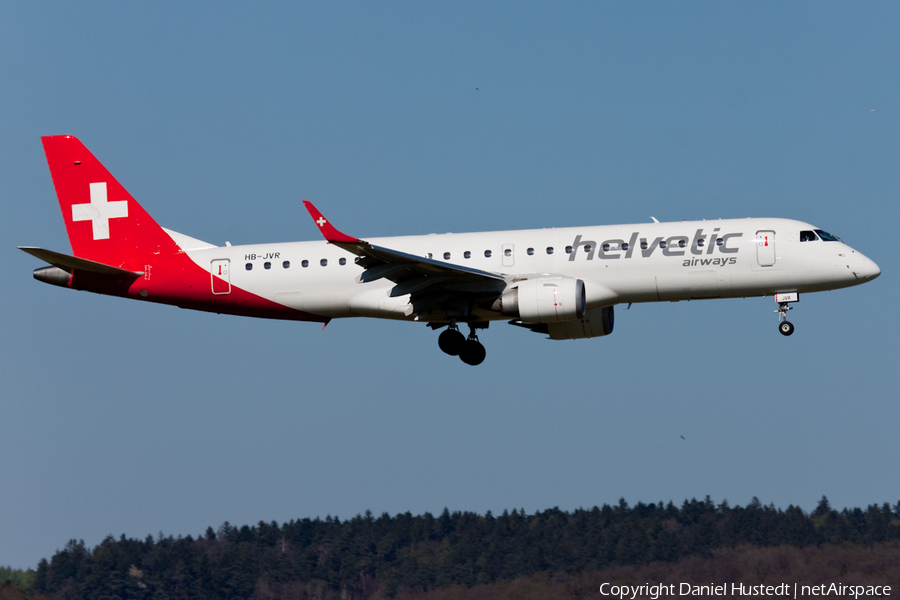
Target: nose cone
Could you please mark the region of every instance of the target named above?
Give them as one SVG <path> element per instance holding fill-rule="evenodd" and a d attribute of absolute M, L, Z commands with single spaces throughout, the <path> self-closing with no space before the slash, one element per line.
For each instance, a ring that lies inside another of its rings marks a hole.
<path fill-rule="evenodd" d="M 858 283 L 866 282 L 876 278 L 881 274 L 881 270 L 876 263 L 858 251 L 853 250 L 850 255 L 847 266 Z"/>
<path fill-rule="evenodd" d="M 862 259 L 862 264 L 860 268 L 859 277 L 867 281 L 877 278 L 881 273 L 881 271 L 877 264 L 873 261 L 864 256 L 860 255 Z"/>
<path fill-rule="evenodd" d="M 834 284 L 839 287 L 848 287 L 862 284 L 872 280 L 880 275 L 881 271 L 877 264 L 861 253 L 847 246 L 843 246 L 837 256 L 834 268 Z"/>

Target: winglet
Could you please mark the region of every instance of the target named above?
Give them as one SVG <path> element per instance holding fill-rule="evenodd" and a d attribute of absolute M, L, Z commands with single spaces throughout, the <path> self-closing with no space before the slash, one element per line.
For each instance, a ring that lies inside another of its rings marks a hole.
<path fill-rule="evenodd" d="M 358 243 L 358 239 L 347 235 L 340 232 L 325 219 L 317 208 L 311 202 L 303 200 L 303 202 L 314 221 L 327 241 L 333 243 Z"/>

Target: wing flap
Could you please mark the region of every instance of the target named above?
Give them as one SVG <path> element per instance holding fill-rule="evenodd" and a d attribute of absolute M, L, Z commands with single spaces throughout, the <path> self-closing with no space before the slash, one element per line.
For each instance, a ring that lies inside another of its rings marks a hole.
<path fill-rule="evenodd" d="M 358 281 L 361 283 L 365 283 L 383 278 L 388 278 L 408 269 L 408 264 L 375 263 L 369 267 L 359 276 Z"/>

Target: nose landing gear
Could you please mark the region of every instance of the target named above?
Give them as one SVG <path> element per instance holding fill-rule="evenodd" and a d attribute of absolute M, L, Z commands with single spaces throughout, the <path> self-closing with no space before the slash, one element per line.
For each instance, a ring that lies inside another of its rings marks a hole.
<path fill-rule="evenodd" d="M 779 331 L 782 335 L 789 336 L 793 333 L 794 329 L 793 324 L 786 320 L 779 323 Z"/>
<path fill-rule="evenodd" d="M 781 301 L 776 294 L 776 300 L 778 300 L 779 308 L 775 311 L 779 316 L 779 321 L 778 328 L 780 333 L 785 336 L 790 336 L 794 331 L 794 325 L 785 319 L 787 312 L 793 308 L 789 306 L 789 301 Z"/>
<path fill-rule="evenodd" d="M 451 323 L 446 330 L 441 333 L 438 341 L 440 349 L 445 353 L 452 356 L 459 356 L 464 363 L 474 366 L 482 363 L 486 356 L 486 351 L 484 347 L 478 340 L 476 333 L 476 326 L 473 322 L 469 324 L 470 329 L 470 333 L 467 338 L 459 331 L 455 323 Z"/>

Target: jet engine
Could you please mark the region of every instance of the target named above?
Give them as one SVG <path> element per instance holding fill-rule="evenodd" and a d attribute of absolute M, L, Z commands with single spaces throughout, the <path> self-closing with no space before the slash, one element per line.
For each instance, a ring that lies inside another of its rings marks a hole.
<path fill-rule="evenodd" d="M 587 311 L 582 319 L 556 323 L 546 324 L 549 337 L 556 340 L 589 338 L 607 335 L 613 331 L 614 323 L 614 305 Z"/>
<path fill-rule="evenodd" d="M 527 323 L 558 323 L 566 321 L 583 319 L 586 311 L 586 299 L 585 286 L 583 280 L 567 277 L 548 277 L 544 278 L 531 279 L 518 282 L 517 287 L 505 291 L 492 305 L 492 309 Z"/>

